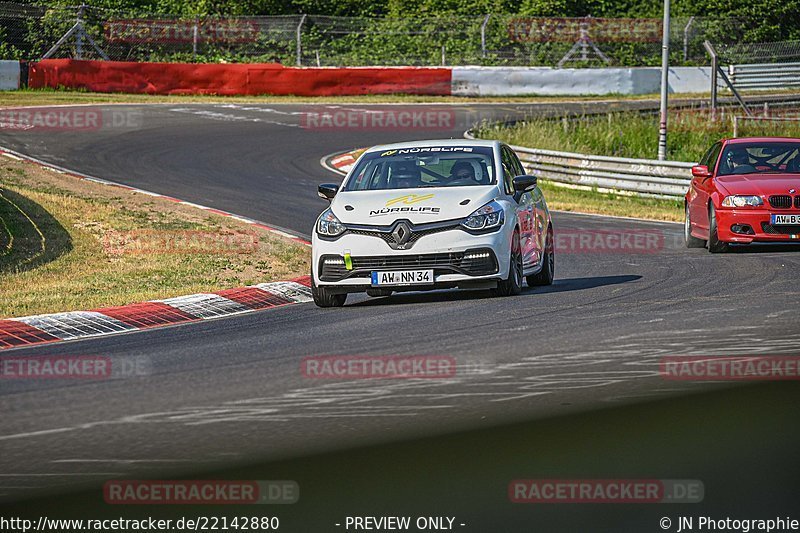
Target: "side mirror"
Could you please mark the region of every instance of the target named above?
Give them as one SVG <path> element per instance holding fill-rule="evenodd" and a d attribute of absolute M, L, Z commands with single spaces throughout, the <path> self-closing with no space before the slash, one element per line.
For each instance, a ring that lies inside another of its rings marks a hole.
<path fill-rule="evenodd" d="M 691 171 L 693 176 L 699 178 L 707 178 L 711 176 L 711 173 L 706 165 L 698 165 L 693 167 L 692 167 Z"/>
<path fill-rule="evenodd" d="M 518 192 L 523 192 L 527 191 L 536 186 L 538 179 L 536 176 L 528 175 L 523 175 L 513 178 L 513 184 L 514 190 Z"/>
<path fill-rule="evenodd" d="M 334 198 L 338 191 L 339 186 L 335 184 L 320 184 L 318 187 L 318 196 L 326 200 L 330 201 Z"/>

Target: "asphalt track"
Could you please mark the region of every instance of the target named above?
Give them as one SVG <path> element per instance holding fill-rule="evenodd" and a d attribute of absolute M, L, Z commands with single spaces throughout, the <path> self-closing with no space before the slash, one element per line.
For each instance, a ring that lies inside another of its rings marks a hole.
<path fill-rule="evenodd" d="M 102 338 L 8 351 L 3 355 L 99 354 L 145 362 L 143 375 L 99 382 L 3 382 L 0 387 L 0 499 L 13 500 L 98 486 L 106 478 L 166 477 L 439 436 L 524 422 L 674 398 L 702 391 L 722 391 L 724 384 L 669 381 L 658 374 L 661 358 L 676 355 L 714 355 L 797 354 L 800 254 L 791 249 L 743 250 L 720 256 L 683 248 L 679 225 L 555 213 L 555 227 L 568 234 L 644 234 L 657 236 L 652 247 L 629 251 L 566 250 L 558 255 L 555 285 L 508 299 L 495 299 L 482 292 L 443 292 L 374 299 L 352 296 L 344 309 L 322 310 L 308 303 L 237 317 Z M 1 146 L 85 173 L 248 216 L 307 235 L 323 204 L 316 196 L 316 184 L 337 179 L 320 168 L 320 158 L 335 151 L 396 140 L 461 136 L 466 122 L 475 118 L 514 119 L 522 114 L 579 111 L 578 105 L 551 104 L 542 106 L 484 105 L 456 109 L 451 129 L 393 131 L 357 128 L 332 131 L 304 127 L 303 106 L 259 105 L 103 106 L 104 117 L 123 111 L 133 117 L 127 125 L 82 132 L 0 131 Z M 459 374 L 448 380 L 334 381 L 303 378 L 299 362 L 308 355 L 453 355 Z M 769 435 L 764 440 L 778 450 L 797 447 L 797 432 Z M 577 468 L 562 477 L 592 477 Z M 363 113 L 370 106 L 337 106 Z M 798 488 L 798 481 L 782 479 L 783 487 Z M 664 477 L 692 478 L 690 470 Z M 797 454 L 784 465 L 797 470 Z M 621 437 L 627 423 L 616 419 Z"/>

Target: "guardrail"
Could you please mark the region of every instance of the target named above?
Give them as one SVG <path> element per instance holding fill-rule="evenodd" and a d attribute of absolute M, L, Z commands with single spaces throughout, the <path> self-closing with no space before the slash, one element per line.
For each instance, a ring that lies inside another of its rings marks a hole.
<path fill-rule="evenodd" d="M 784 89 L 790 87 L 800 87 L 800 62 L 792 63 L 772 63 L 729 65 L 729 79 L 736 89 L 744 90 L 757 89 Z"/>
<path fill-rule="evenodd" d="M 620 158 L 536 149 L 518 146 L 512 146 L 527 170 L 532 174 L 556 182 L 574 185 L 626 191 L 638 195 L 662 197 L 679 197 L 684 195 L 688 188 L 691 180 L 691 168 L 696 163 Z"/>

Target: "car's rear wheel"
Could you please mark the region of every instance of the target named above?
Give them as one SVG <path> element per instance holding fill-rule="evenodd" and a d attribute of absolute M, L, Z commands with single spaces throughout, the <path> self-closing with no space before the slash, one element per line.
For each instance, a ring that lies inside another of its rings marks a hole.
<path fill-rule="evenodd" d="M 706 245 L 706 241 L 693 236 L 691 233 L 691 225 L 690 212 L 688 202 L 685 205 L 685 216 L 684 231 L 685 243 L 687 248 L 704 248 Z"/>
<path fill-rule="evenodd" d="M 723 253 L 729 250 L 728 244 L 718 239 L 718 229 L 716 213 L 714 206 L 712 204 L 709 208 L 709 236 L 707 246 L 710 253 Z"/>
<path fill-rule="evenodd" d="M 544 263 L 541 270 L 536 274 L 526 277 L 526 280 L 529 286 L 545 286 L 553 284 L 554 274 L 554 239 L 552 225 L 549 226 L 546 238 Z"/>
<path fill-rule="evenodd" d="M 510 260 L 509 273 L 507 278 L 498 282 L 498 286 L 492 291 L 495 296 L 508 296 L 520 294 L 522 290 L 523 270 L 523 264 L 520 240 L 519 232 L 515 231 L 512 239 L 512 243 L 510 253 Z"/>
<path fill-rule="evenodd" d="M 331 307 L 340 307 L 344 305 L 347 297 L 347 293 L 340 294 L 336 294 L 326 287 L 321 287 L 317 286 L 312 275 L 312 286 L 311 284 L 312 295 L 314 302 L 318 307 L 326 308 Z"/>

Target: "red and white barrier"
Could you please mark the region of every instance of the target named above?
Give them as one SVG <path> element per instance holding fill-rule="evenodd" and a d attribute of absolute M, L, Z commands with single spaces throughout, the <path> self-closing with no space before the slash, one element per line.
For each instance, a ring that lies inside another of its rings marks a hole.
<path fill-rule="evenodd" d="M 100 92 L 116 92 L 154 94 L 283 95 L 320 96 L 382 94 L 450 95 L 451 91 L 451 68 L 397 67 L 305 68 L 285 67 L 279 64 L 205 64 L 84 61 L 65 59 L 49 59 L 30 64 L 28 85 L 32 88 L 52 88 L 65 87 Z"/>
<path fill-rule="evenodd" d="M 30 64 L 28 84 L 30 88 L 56 88 L 63 87 L 93 91 L 154 94 L 185 94 L 334 96 L 380 94 L 401 94 L 454 96 L 591 95 L 633 95 L 657 93 L 660 89 L 660 67 L 576 69 L 562 69 L 546 67 L 370 67 L 308 68 L 288 67 L 278 64 L 206 64 L 87 61 L 64 59 L 50 59 Z M 707 92 L 710 86 L 710 67 L 675 67 L 670 70 L 670 91 L 674 93 Z"/>

